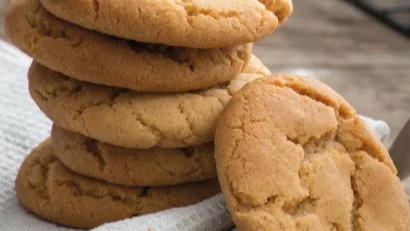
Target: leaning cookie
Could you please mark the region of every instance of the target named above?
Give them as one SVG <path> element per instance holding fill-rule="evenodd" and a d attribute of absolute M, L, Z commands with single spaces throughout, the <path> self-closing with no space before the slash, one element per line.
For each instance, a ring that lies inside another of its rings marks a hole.
<path fill-rule="evenodd" d="M 249 68 L 253 71 L 261 70 L 257 73 L 244 73 L 240 74 L 228 84 L 202 91 L 173 94 L 167 94 L 139 93 L 134 91 L 92 84 L 70 78 L 34 62 L 29 71 L 29 90 L 32 97 L 42 111 L 59 126 L 71 131 L 117 146 L 133 148 L 150 148 L 156 146 L 168 148 L 188 147 L 213 141 L 217 119 L 224 106 L 235 92 L 248 82 L 260 77 L 267 71 L 263 66 L 259 68 Z M 258 62 L 251 62 L 260 65 Z"/>
<path fill-rule="evenodd" d="M 41 0 L 41 2 L 50 12 L 63 19 L 87 28 L 116 36 L 138 41 L 176 46 L 199 48 L 213 48 L 224 47 L 256 41 L 273 32 L 281 22 L 285 20 L 292 12 L 292 0 L 271 0 L 267 1 L 249 0 L 244 1 L 230 0 L 187 1 L 175 0 L 170 1 L 150 0 L 126 0 L 106 1 L 84 0 Z"/>
<path fill-rule="evenodd" d="M 92 228 L 107 222 L 118 220 L 176 207 L 185 206 L 199 202 L 218 193 L 219 189 L 216 180 L 211 180 L 175 186 L 146 188 L 118 186 L 79 175 L 67 169 L 55 156 L 52 149 L 50 140 L 46 140 L 31 152 L 27 157 L 20 168 L 16 181 L 16 190 L 19 200 L 26 209 L 50 221 L 70 227 L 81 228 Z"/>
<path fill-rule="evenodd" d="M 157 147 L 149 149 L 136 149 L 124 148 L 107 144 L 84 136 L 77 133 L 73 133 L 54 125 L 51 132 L 52 143 L 53 149 L 55 154 L 66 167 L 79 174 L 121 185 L 130 186 L 159 186 L 172 185 L 203 180 L 207 179 L 216 178 L 213 143 L 209 143 L 180 149 L 166 149 Z"/>
<path fill-rule="evenodd" d="M 104 85 L 113 86 L 147 92 L 174 92 L 189 91 L 209 88 L 233 79 L 246 65 L 250 58 L 252 47 L 250 43 L 233 47 L 217 49 L 194 49 L 156 45 L 140 43 L 113 37 L 84 29 L 70 23 L 61 20 L 48 13 L 40 4 L 38 0 L 16 0 L 11 5 L 6 18 L 5 27 L 10 39 L 16 46 L 29 55 L 36 61 L 54 70 L 80 80 Z"/>
<path fill-rule="evenodd" d="M 351 106 L 339 95 L 322 83 L 316 80 L 284 75 L 278 75 L 256 80 L 239 91 L 226 106 L 219 120 L 215 137 L 216 159 L 218 176 L 227 206 L 238 229 L 242 231 L 257 230 L 316 230 L 409 231 L 409 205 L 404 191 L 396 174 L 396 170 L 387 152 L 379 141 L 370 132 Z"/>

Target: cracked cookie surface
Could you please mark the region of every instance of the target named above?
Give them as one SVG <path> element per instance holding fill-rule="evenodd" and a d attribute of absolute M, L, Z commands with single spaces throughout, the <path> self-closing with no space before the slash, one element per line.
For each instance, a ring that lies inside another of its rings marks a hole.
<path fill-rule="evenodd" d="M 409 230 L 409 211 L 407 199 L 389 155 L 380 142 L 375 138 L 350 105 L 339 95 L 318 80 L 284 75 L 278 75 L 256 80 L 246 86 L 236 94 L 226 106 L 219 120 L 215 137 L 215 150 L 218 178 L 229 210 L 238 229 L 242 231 L 256 230 L 345 231 L 405 231 Z"/>
<path fill-rule="evenodd" d="M 214 158 L 214 148 L 213 143 L 209 143 L 180 149 L 166 149 L 157 147 L 149 149 L 134 149 L 115 146 L 89 138 L 77 133 L 73 133 L 54 125 L 51 134 L 53 149 L 55 154 L 66 167 L 79 174 L 117 184 L 128 186 L 159 186 L 172 185 L 203 180 L 207 179 L 216 178 L 216 174 Z"/>
<path fill-rule="evenodd" d="M 230 80 L 243 70 L 251 57 L 252 44 L 244 44 L 227 48 L 215 49 L 193 49 L 141 43 L 109 36 L 85 29 L 59 19 L 47 12 L 41 5 L 38 0 L 16 0 L 11 4 L 5 20 L 5 27 L 10 40 L 19 48 L 30 56 L 36 61 L 54 70 L 76 79 L 94 83 L 125 88 L 147 92 L 178 92 L 204 89 L 212 87 Z"/>
<path fill-rule="evenodd" d="M 211 180 L 174 186 L 158 187 L 128 187 L 111 184 L 79 175 L 69 170 L 57 159 L 52 150 L 51 140 L 48 139 L 33 150 L 26 158 L 20 168 L 16 181 L 16 190 L 18 198 L 25 208 L 50 221 L 70 227 L 89 229 L 107 222 L 124 219 L 135 216 L 151 213 L 169 208 L 185 206 L 199 202 L 218 193 L 219 189 L 217 180 Z"/>
<path fill-rule="evenodd" d="M 175 46 L 199 48 L 209 48 L 226 47 L 256 41 L 273 32 L 292 12 L 292 0 L 286 0 L 173 0 L 169 1 L 151 0 L 123 0 L 111 1 L 89 0 L 41 0 L 42 4 L 55 15 L 63 19 L 87 28 L 99 31 L 104 33 L 137 41 Z"/>
<path fill-rule="evenodd" d="M 229 83 L 206 90 L 174 94 L 139 93 L 135 91 L 93 84 L 70 78 L 34 62 L 29 71 L 29 90 L 32 97 L 42 111 L 53 121 L 61 127 L 107 143 L 123 147 L 136 148 L 150 148 L 156 146 L 167 148 L 178 148 L 207 143 L 213 140 L 217 119 L 224 106 L 235 92 L 248 82 L 265 75 L 269 71 L 254 57 L 250 63 L 255 67 L 248 67 L 243 71 L 255 73 L 242 73 Z"/>

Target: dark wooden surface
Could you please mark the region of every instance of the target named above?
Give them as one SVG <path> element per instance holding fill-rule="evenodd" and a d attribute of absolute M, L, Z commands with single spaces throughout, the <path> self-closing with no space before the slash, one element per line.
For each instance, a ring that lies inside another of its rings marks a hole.
<path fill-rule="evenodd" d="M 292 73 L 320 78 L 341 94 L 362 114 L 387 121 L 392 129 L 392 134 L 387 143 L 388 147 L 410 116 L 410 42 L 399 34 L 381 24 L 376 20 L 343 1 L 337 0 L 294 0 L 295 11 L 291 18 L 275 33 L 255 45 L 255 52 L 273 72 Z M 0 23 L 3 24 L 3 19 L 9 0 L 0 0 Z M 4 27 L 0 28 L 0 38 L 5 39 Z"/>
<path fill-rule="evenodd" d="M 4 16 L 7 10 L 7 8 L 9 4 L 10 0 L 0 0 L 0 39 L 6 39 L 6 35 L 5 35 L 3 23 L 4 23 Z"/>

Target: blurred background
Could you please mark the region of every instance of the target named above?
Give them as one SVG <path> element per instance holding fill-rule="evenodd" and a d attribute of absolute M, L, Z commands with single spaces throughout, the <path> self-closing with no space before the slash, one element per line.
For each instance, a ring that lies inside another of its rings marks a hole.
<path fill-rule="evenodd" d="M 295 10 L 292 16 L 272 35 L 256 44 L 254 52 L 273 72 L 290 73 L 319 78 L 345 97 L 361 114 L 386 121 L 392 127 L 392 134 L 385 145 L 390 145 L 410 116 L 410 39 L 409 31 L 410 25 L 410 0 L 293 0 Z M 0 0 L 0 24 L 3 24 L 5 12 L 11 0 Z M 0 39 L 7 40 L 3 27 L 0 28 Z"/>

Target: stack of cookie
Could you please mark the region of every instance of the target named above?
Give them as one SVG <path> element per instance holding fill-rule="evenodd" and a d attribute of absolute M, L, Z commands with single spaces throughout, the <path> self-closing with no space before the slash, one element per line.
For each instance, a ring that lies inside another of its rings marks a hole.
<path fill-rule="evenodd" d="M 12 4 L 6 19 L 6 31 L 14 44 L 34 59 L 28 74 L 30 94 L 39 107 L 54 123 L 50 138 L 33 150 L 23 163 L 16 181 L 17 194 L 24 207 L 47 219 L 70 227 L 91 228 L 106 222 L 180 206 L 184 206 L 198 202 L 219 192 L 214 160 L 213 138 L 217 120 L 222 110 L 234 93 L 253 80 L 270 73 L 256 57 L 251 55 L 253 42 L 271 33 L 292 11 L 291 0 L 269 1 L 250 0 L 246 1 L 180 1 L 125 0 L 111 1 L 85 0 L 16 0 Z"/>

